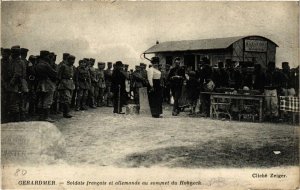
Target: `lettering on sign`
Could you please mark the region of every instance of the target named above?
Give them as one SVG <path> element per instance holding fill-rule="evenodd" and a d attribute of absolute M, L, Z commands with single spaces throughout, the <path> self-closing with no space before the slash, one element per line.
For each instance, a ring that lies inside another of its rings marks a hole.
<path fill-rule="evenodd" d="M 267 41 L 257 40 L 245 40 L 245 51 L 260 52 L 266 52 L 267 50 Z"/>

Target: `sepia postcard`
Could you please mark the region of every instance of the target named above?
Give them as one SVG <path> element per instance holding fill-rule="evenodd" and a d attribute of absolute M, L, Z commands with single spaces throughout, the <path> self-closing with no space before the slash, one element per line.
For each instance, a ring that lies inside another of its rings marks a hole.
<path fill-rule="evenodd" d="M 1 1 L 1 189 L 174 189 L 178 190 L 219 189 L 237 190 L 264 189 L 296 190 L 300 188 L 299 159 L 299 1 L 264 1 L 114 1 Z"/>

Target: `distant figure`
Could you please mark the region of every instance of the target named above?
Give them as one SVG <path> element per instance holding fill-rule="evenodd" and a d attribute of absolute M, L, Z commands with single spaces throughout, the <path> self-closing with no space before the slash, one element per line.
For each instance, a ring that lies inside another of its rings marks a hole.
<path fill-rule="evenodd" d="M 111 90 L 112 74 L 113 70 L 112 69 L 112 62 L 107 62 L 107 69 L 105 70 L 104 71 L 106 87 L 105 92 L 105 96 L 104 94 L 105 98 L 104 98 L 106 101 L 106 106 L 112 106 L 112 94 Z"/>

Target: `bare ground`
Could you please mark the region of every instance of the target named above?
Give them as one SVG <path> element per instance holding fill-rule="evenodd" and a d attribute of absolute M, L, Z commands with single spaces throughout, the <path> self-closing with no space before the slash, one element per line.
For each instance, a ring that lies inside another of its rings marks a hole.
<path fill-rule="evenodd" d="M 211 168 L 220 167 L 265 167 L 298 165 L 299 161 L 299 128 L 294 126 L 283 124 L 258 123 L 212 120 L 208 118 L 196 118 L 186 117 L 187 113 L 183 113 L 176 117 L 171 117 L 170 107 L 166 107 L 164 111 L 164 118 L 156 119 L 149 116 L 135 115 L 112 115 L 112 108 L 103 107 L 86 111 L 73 112 L 74 117 L 71 119 L 60 119 L 55 123 L 64 136 L 67 144 L 66 153 L 62 160 L 71 165 L 77 165 L 88 164 L 100 166 L 133 167 L 173 167 L 196 168 L 207 167 Z"/>

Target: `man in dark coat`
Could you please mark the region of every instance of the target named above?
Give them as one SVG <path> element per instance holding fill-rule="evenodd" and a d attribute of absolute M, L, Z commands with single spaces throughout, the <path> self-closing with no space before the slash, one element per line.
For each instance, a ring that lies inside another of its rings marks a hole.
<path fill-rule="evenodd" d="M 88 96 L 89 102 L 89 106 L 92 108 L 96 108 L 95 92 L 95 88 L 98 82 L 98 79 L 96 77 L 96 71 L 94 67 L 95 61 L 95 59 L 91 58 L 89 60 L 89 69 L 91 80 L 91 84 L 89 88 L 89 92 Z"/>
<path fill-rule="evenodd" d="M 222 87 L 228 87 L 229 85 L 229 78 L 228 74 L 225 70 L 224 68 L 224 64 L 223 62 L 219 62 L 218 65 L 218 70 L 216 72 L 215 77 L 212 77 L 215 79 L 213 79 L 217 88 Z"/>
<path fill-rule="evenodd" d="M 180 67 L 180 58 L 175 58 L 174 61 L 174 68 L 171 69 L 168 78 L 168 80 L 170 83 L 171 92 L 174 99 L 173 110 L 172 114 L 173 116 L 177 116 L 179 113 L 179 99 L 181 95 L 182 87 L 185 76 L 184 69 L 183 71 Z"/>
<path fill-rule="evenodd" d="M 8 79 L 7 88 L 9 93 L 8 97 L 8 101 L 10 117 L 10 121 L 14 122 L 15 121 L 23 121 L 25 120 L 24 99 L 25 94 L 28 92 L 28 85 L 26 79 L 27 78 L 26 71 L 26 66 L 25 64 L 20 57 L 21 51 L 19 46 L 15 46 L 11 48 L 11 58 L 9 62 L 9 66 L 7 71 Z"/>
<path fill-rule="evenodd" d="M 122 110 L 122 106 L 123 106 L 126 99 L 125 83 L 126 77 L 123 71 L 122 72 L 123 67 L 123 63 L 121 61 L 117 61 L 115 65 L 115 69 L 113 70 L 112 79 L 112 83 L 113 101 L 113 107 L 114 105 L 113 113 L 123 114 Z"/>
<path fill-rule="evenodd" d="M 38 106 L 41 112 L 40 115 L 40 120 L 44 121 L 53 122 L 55 121 L 49 118 L 49 116 L 50 108 L 53 102 L 53 96 L 56 89 L 57 71 L 51 67 L 50 62 L 50 55 L 49 51 L 44 50 L 40 52 L 40 57 L 38 62 L 36 66 L 35 65 L 36 76 L 38 81 L 37 88 L 37 92 L 39 95 L 39 99 Z"/>
<path fill-rule="evenodd" d="M 7 73 L 9 66 L 9 59 L 11 54 L 11 50 L 8 48 L 1 48 L 1 58 L 2 56 L 1 63 L 1 123 L 5 123 L 8 122 L 8 103 L 7 99 L 9 94 L 7 90 L 9 89 L 7 88 L 8 82 L 8 71 Z"/>
<path fill-rule="evenodd" d="M 112 94 L 111 89 L 112 71 L 113 73 L 112 68 L 112 62 L 107 62 L 107 69 L 105 70 L 104 71 L 106 85 L 105 94 L 106 106 L 112 106 Z"/>
<path fill-rule="evenodd" d="M 262 94 L 264 90 L 265 75 L 264 72 L 263 72 L 260 64 L 255 64 L 254 67 L 254 77 L 253 75 L 254 79 L 253 88 L 255 90 L 259 90 Z"/>
<path fill-rule="evenodd" d="M 30 55 L 28 61 L 30 62 L 29 65 L 30 65 L 27 69 L 28 87 L 29 91 L 28 94 L 29 104 L 28 108 L 28 112 L 30 116 L 34 116 L 37 112 L 37 102 L 38 102 L 36 89 L 38 80 L 37 80 L 35 68 L 38 62 L 38 56 L 36 56 Z"/>
<path fill-rule="evenodd" d="M 280 73 L 276 70 L 275 66 L 275 62 L 270 62 L 269 61 L 268 66 L 265 76 L 264 89 L 266 107 L 265 114 L 266 119 L 274 120 L 275 119 L 276 120 L 278 116 L 278 93 L 280 89 L 281 83 L 281 78 Z"/>
<path fill-rule="evenodd" d="M 58 87 L 60 98 L 60 102 L 62 106 L 63 110 L 63 117 L 67 118 L 71 118 L 73 116 L 69 114 L 70 110 L 70 106 L 72 95 L 72 93 L 75 88 L 74 81 L 73 82 L 74 73 L 74 69 L 73 65 L 75 61 L 75 56 L 71 55 L 68 58 L 67 63 L 61 65 L 61 66 L 59 69 L 58 75 L 59 83 Z"/>

